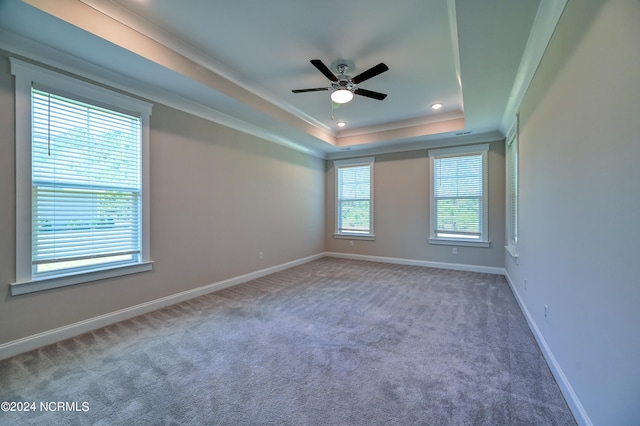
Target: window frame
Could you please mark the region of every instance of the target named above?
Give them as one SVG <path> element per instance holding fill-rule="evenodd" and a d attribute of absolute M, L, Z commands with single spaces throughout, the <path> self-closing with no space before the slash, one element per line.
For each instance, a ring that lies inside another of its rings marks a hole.
<path fill-rule="evenodd" d="M 519 178 L 518 174 L 519 164 L 519 114 L 517 114 L 508 132 L 505 140 L 506 174 L 506 187 L 505 191 L 506 199 L 506 239 L 507 244 L 505 248 L 512 258 L 518 258 L 518 240 L 519 194 Z"/>
<path fill-rule="evenodd" d="M 151 270 L 153 263 L 150 258 L 149 183 L 149 119 L 152 109 L 152 104 L 137 99 L 18 59 L 10 58 L 11 72 L 15 78 L 15 117 L 16 193 L 16 277 L 10 288 L 13 296 L 135 273 Z M 31 151 L 32 147 L 31 96 L 31 87 L 35 85 L 55 88 L 56 92 L 102 107 L 108 107 L 114 110 L 138 115 L 141 119 L 141 188 L 142 192 L 141 209 L 141 251 L 138 262 L 125 265 L 109 265 L 75 273 L 61 273 L 55 276 L 37 277 L 32 276 L 32 184 Z"/>
<path fill-rule="evenodd" d="M 352 159 L 334 160 L 335 186 L 335 225 L 334 238 L 358 239 L 363 240 L 375 240 L 374 227 L 374 169 L 375 157 L 354 158 Z M 369 232 L 367 233 L 340 231 L 341 206 L 339 196 L 340 192 L 339 187 L 339 171 L 343 168 L 353 167 L 368 166 L 370 170 L 369 219 Z"/>
<path fill-rule="evenodd" d="M 430 196 L 430 227 L 429 244 L 477 247 L 490 247 L 488 218 L 488 152 L 491 144 L 481 144 L 432 149 L 428 150 L 429 163 L 430 167 L 430 177 L 431 181 L 429 186 Z M 478 240 L 464 238 L 446 237 L 436 236 L 437 222 L 435 195 L 435 159 L 445 158 L 474 156 L 481 155 L 482 168 L 482 172 L 481 229 L 481 234 Z"/>

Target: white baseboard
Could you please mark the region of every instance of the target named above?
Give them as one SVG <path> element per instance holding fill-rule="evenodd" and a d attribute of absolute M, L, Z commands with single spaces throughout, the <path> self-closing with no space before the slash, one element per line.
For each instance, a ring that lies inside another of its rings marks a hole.
<path fill-rule="evenodd" d="M 165 297 L 85 320 L 9 342 L 0 345 L 0 360 L 47 345 L 54 343 L 121 321 L 209 293 L 246 282 L 255 279 L 324 257 L 324 252 L 253 272 Z"/>
<path fill-rule="evenodd" d="M 339 258 L 370 261 L 388 263 L 406 265 L 428 267 L 473 272 L 486 273 L 500 275 L 505 275 L 505 269 L 501 267 L 493 267 L 477 265 L 461 264 L 438 262 L 410 259 L 385 257 L 343 253 L 333 252 L 325 252 L 326 256 Z"/>
<path fill-rule="evenodd" d="M 513 281 L 505 269 L 504 275 L 513 293 L 540 348 L 546 361 L 560 388 L 578 424 L 582 426 L 592 426 L 593 424 L 563 371 L 553 354 L 540 330 L 527 308 L 516 288 Z"/>
<path fill-rule="evenodd" d="M 325 252 L 260 270 L 151 301 L 34 335 L 6 343 L 0 345 L 0 360 L 31 350 L 60 341 L 118 322 L 209 293 L 239 284 L 315 260 L 326 256 L 330 257 L 398 264 L 504 275 L 516 299 L 569 406 L 577 421 L 580 425 L 589 426 L 593 425 L 573 389 L 516 289 L 512 280 L 504 268 L 473 265 L 447 263 L 418 260 L 331 252 Z"/>
<path fill-rule="evenodd" d="M 206 294 L 255 279 L 299 265 L 327 256 L 331 257 L 428 267 L 505 275 L 505 270 L 501 268 L 472 265 L 455 264 L 386 257 L 359 255 L 330 252 L 325 252 L 253 272 L 158 299 L 61 327 L 9 342 L 0 345 L 0 360 L 50 344 L 54 343 L 121 321 Z"/>
<path fill-rule="evenodd" d="M 506 279 L 530 328 L 536 339 L 545 359 L 561 390 L 578 424 L 582 426 L 592 426 L 593 424 L 579 400 L 567 378 L 554 356 L 534 320 L 516 289 L 511 278 L 505 268 L 435 262 L 409 259 L 383 257 L 331 252 L 327 252 L 325 255 L 331 257 L 389 263 L 407 265 L 419 266 L 475 272 L 503 275 Z"/>

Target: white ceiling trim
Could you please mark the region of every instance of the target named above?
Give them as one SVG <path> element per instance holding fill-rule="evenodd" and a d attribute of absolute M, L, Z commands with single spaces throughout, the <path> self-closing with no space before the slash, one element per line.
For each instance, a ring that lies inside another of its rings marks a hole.
<path fill-rule="evenodd" d="M 324 158 L 351 149 L 355 152 L 388 146 L 392 151 L 420 143 L 431 144 L 464 136 L 504 131 L 519 107 L 567 0 L 537 0 L 521 7 L 514 6 L 501 16 L 502 0 L 487 0 L 487 6 L 480 7 L 472 0 L 450 0 L 439 4 L 437 18 L 427 28 L 440 29 L 439 37 L 426 37 L 439 43 L 436 53 L 441 55 L 438 64 L 446 64 L 448 81 L 441 72 L 430 76 L 407 72 L 401 83 L 415 82 L 429 95 L 432 88 L 447 87 L 446 112 L 435 113 L 405 85 L 394 86 L 397 93 L 408 98 L 412 103 L 388 104 L 394 107 L 387 112 L 389 121 L 375 109 L 366 114 L 360 108 L 352 117 L 344 113 L 348 126 L 342 129 L 322 117 L 318 107 L 299 98 L 275 96 L 271 87 L 288 94 L 284 76 L 303 75 L 290 58 L 282 55 L 275 62 L 267 63 L 268 71 L 259 75 L 248 58 L 229 50 L 232 40 L 216 37 L 210 43 L 229 63 L 219 63 L 214 54 L 196 46 L 216 33 L 191 9 L 185 16 L 191 18 L 176 22 L 176 32 L 155 22 L 170 22 L 175 13 L 181 14 L 182 6 L 169 3 L 154 9 L 124 0 L 8 0 L 6 10 L 16 12 L 17 22 L 4 15 L 3 24 L 41 46 L 41 58 L 33 57 L 33 50 L 24 50 L 25 56 L 67 70 L 70 63 L 87 72 L 70 71 L 96 81 L 103 75 L 126 83 L 114 86 L 241 131 Z M 374 44 L 406 67 L 411 58 L 393 56 L 397 52 L 362 29 L 363 39 L 349 38 L 371 48 Z M 514 43 L 496 43 L 504 48 L 490 61 L 480 52 L 491 47 L 492 34 L 501 34 L 500 40 L 514 40 Z M 48 38 L 26 25 L 31 16 L 50 30 L 62 29 Z M 323 29 L 316 27 L 317 32 L 309 30 L 311 46 L 323 46 L 318 40 Z M 65 52 L 76 61 L 67 61 L 55 50 L 46 52 L 48 44 Z M 90 33 L 85 44 L 72 44 L 75 38 L 84 36 L 79 30 Z M 239 21 L 243 15 L 242 7 L 235 5 L 230 10 Z M 399 26 L 389 26 L 388 34 L 405 35 Z M 200 22 L 194 31 L 181 33 L 189 22 Z M 478 23 L 482 19 L 496 27 L 493 33 Z M 421 51 L 422 45 L 413 45 L 404 51 Z M 199 3 L 206 10 L 215 10 L 215 5 Z M 27 4 L 51 16 L 45 17 L 29 8 Z M 425 28 L 414 18 L 412 29 Z M 275 31 L 276 40 L 289 33 Z M 465 79 L 464 100 L 462 83 L 463 71 Z M 221 27 L 233 21 L 219 21 Z M 234 70 L 229 65 L 234 63 L 241 67 Z M 342 45 L 332 38 L 331 45 Z M 296 43 L 286 46 L 295 51 Z M 266 76 L 267 86 L 259 79 Z M 238 38 L 247 44 L 251 39 Z M 341 47 L 354 49 L 348 43 Z"/>
<path fill-rule="evenodd" d="M 451 34 L 453 58 L 454 60 L 456 77 L 458 85 L 458 97 L 460 100 L 460 108 L 464 113 L 464 100 L 462 88 L 462 84 L 460 60 L 459 46 L 457 22 L 455 0 L 448 0 L 447 3 L 449 19 L 449 26 Z"/>
<path fill-rule="evenodd" d="M 279 108 L 257 95 L 227 79 L 217 73 L 207 69 L 200 64 L 93 8 L 78 0 L 60 0 L 53 2 L 46 0 L 22 0 L 34 7 L 138 55 L 166 68 L 217 91 L 293 127 L 317 138 L 331 145 L 336 145 L 335 137 L 332 133 L 314 126 L 297 116 Z"/>
<path fill-rule="evenodd" d="M 510 125 L 518 112 L 521 103 L 535 74 L 553 34 L 567 3 L 567 0 L 541 0 L 531 31 L 529 35 L 516 76 L 512 90 L 500 124 L 500 131 L 506 135 Z"/>
<path fill-rule="evenodd" d="M 390 130 L 376 132 L 376 133 L 361 134 L 350 136 L 340 137 L 338 140 L 338 146 L 342 147 L 368 144 L 390 140 L 399 140 L 415 138 L 454 132 L 465 128 L 465 123 L 464 118 L 457 118 L 455 119 L 443 120 L 430 123 Z"/>
<path fill-rule="evenodd" d="M 105 69 L 61 51 L 0 29 L 0 49 L 27 60 L 39 63 L 48 67 L 80 77 L 93 82 L 117 89 L 138 97 L 166 105 L 216 123 L 305 153 L 320 158 L 324 158 L 325 154 L 320 151 L 314 150 L 247 122 L 168 91 Z"/>
<path fill-rule="evenodd" d="M 234 71 L 200 50 L 179 39 L 120 5 L 110 0 L 79 0 L 79 1 L 112 19 L 151 39 L 216 74 L 247 91 L 257 95 L 270 103 L 298 117 L 309 124 L 317 127 L 328 133 L 334 134 L 331 128 L 318 120 L 282 100 L 254 84 L 250 82 L 241 80 Z"/>
<path fill-rule="evenodd" d="M 368 147 L 361 150 L 354 151 L 349 147 L 344 147 L 338 152 L 327 154 L 326 159 L 329 160 L 341 159 L 367 155 L 379 155 L 403 152 L 425 150 L 430 149 L 482 143 L 487 143 L 504 140 L 504 136 L 498 131 L 487 132 L 487 133 L 458 136 L 453 133 L 442 134 L 420 138 L 417 140 L 400 142 L 392 145 L 386 144 Z"/>
<path fill-rule="evenodd" d="M 343 146 L 353 141 L 361 144 L 360 138 L 338 136 L 331 128 L 260 88 L 238 78 L 232 71 L 209 56 L 154 25 L 114 2 L 107 0 L 60 0 L 53 2 L 46 0 L 22 0 L 26 3 L 153 62 L 209 87 L 309 135 L 332 146 Z M 417 129 L 433 127 L 430 117 L 425 117 L 420 123 L 391 122 L 384 125 L 361 128 L 361 134 L 369 134 L 369 141 L 378 141 L 391 132 L 399 139 L 414 136 Z M 454 38 L 453 47 L 458 82 L 460 105 L 463 105 L 460 78 L 459 58 L 455 25 L 455 10 L 450 10 L 449 18 L 453 20 L 454 27 L 451 31 Z M 446 129 L 457 130 L 453 128 L 461 121 L 455 118 Z"/>
<path fill-rule="evenodd" d="M 239 79 L 232 70 L 190 45 L 180 40 L 158 27 L 141 18 L 122 6 L 109 0 L 78 0 L 81 2 L 110 18 L 120 23 L 204 67 L 245 90 L 255 94 L 270 103 L 296 116 L 310 125 L 317 127 L 336 137 L 335 146 L 346 146 L 348 138 L 344 140 L 342 132 L 335 133 L 331 128 L 298 109 L 260 88 L 256 85 Z M 411 136 L 417 126 L 423 126 L 433 123 L 433 117 L 425 117 L 412 122 L 393 122 L 380 126 L 373 126 L 358 129 L 359 134 L 367 134 L 372 135 L 375 141 L 381 138 L 371 134 L 379 132 L 384 132 L 406 128 L 406 134 Z M 460 73 L 460 65 L 457 41 L 457 28 L 455 20 L 455 0 L 448 0 L 450 7 L 449 13 L 451 33 L 453 44 L 454 59 L 456 66 L 456 77 L 458 82 L 460 102 L 462 107 L 462 93 Z M 442 121 L 447 118 L 443 117 L 436 121 Z"/>
<path fill-rule="evenodd" d="M 391 123 L 385 123 L 364 128 L 350 129 L 339 131 L 337 135 L 337 145 L 344 145 L 341 139 L 359 135 L 370 135 L 373 133 L 383 132 L 415 128 L 419 126 L 427 126 L 435 123 L 448 122 L 454 122 L 458 123 L 460 119 L 464 119 L 464 114 L 460 111 L 452 111 L 452 112 L 402 121 Z M 463 130 L 461 128 L 453 130 Z"/>

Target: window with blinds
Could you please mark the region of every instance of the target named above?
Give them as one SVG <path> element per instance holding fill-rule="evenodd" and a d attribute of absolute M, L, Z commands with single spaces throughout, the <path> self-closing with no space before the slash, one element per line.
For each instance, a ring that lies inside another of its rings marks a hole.
<path fill-rule="evenodd" d="M 14 58 L 10 58 L 11 73 L 15 78 L 15 134 L 16 256 L 15 281 L 9 285 L 13 296 L 153 270 L 153 262 L 150 256 L 149 197 L 149 126 L 153 105 L 123 93 L 73 77 L 70 72 L 62 73 Z"/>
<path fill-rule="evenodd" d="M 477 146 L 448 148 L 429 150 L 430 161 L 432 172 L 431 200 L 432 204 L 431 233 L 431 243 L 440 240 L 449 240 L 473 242 L 487 242 L 487 225 L 486 170 L 486 154 L 488 150 L 488 144 Z"/>
<path fill-rule="evenodd" d="M 88 270 L 121 264 L 138 262 L 141 251 L 141 118 L 63 96 L 33 87 L 31 91 L 32 119 L 31 167 L 32 181 L 32 277 L 55 275 L 72 271 Z"/>
<path fill-rule="evenodd" d="M 434 160 L 434 187 L 435 197 L 436 237 L 451 237 L 479 239 L 481 235 L 482 211 L 482 155 L 470 155 L 466 156 L 438 158 Z"/>
<path fill-rule="evenodd" d="M 516 120 L 507 136 L 506 143 L 506 199 L 507 209 L 506 213 L 507 217 L 507 249 L 511 255 L 517 257 L 518 229 L 518 118 Z"/>
<path fill-rule="evenodd" d="M 372 206 L 372 179 L 373 159 L 360 159 L 355 162 L 349 160 L 336 162 L 337 180 L 336 184 L 337 195 L 336 200 L 337 234 L 373 235 Z"/>

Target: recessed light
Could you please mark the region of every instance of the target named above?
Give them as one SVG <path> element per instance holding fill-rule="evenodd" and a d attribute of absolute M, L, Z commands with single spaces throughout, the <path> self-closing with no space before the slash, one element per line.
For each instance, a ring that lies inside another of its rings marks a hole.
<path fill-rule="evenodd" d="M 432 109 L 437 110 L 443 107 L 443 104 L 441 103 L 433 103 L 431 106 Z"/>
<path fill-rule="evenodd" d="M 340 122 L 337 122 L 337 124 L 339 127 L 343 127 L 346 126 L 346 122 L 342 121 L 338 121 Z"/>

